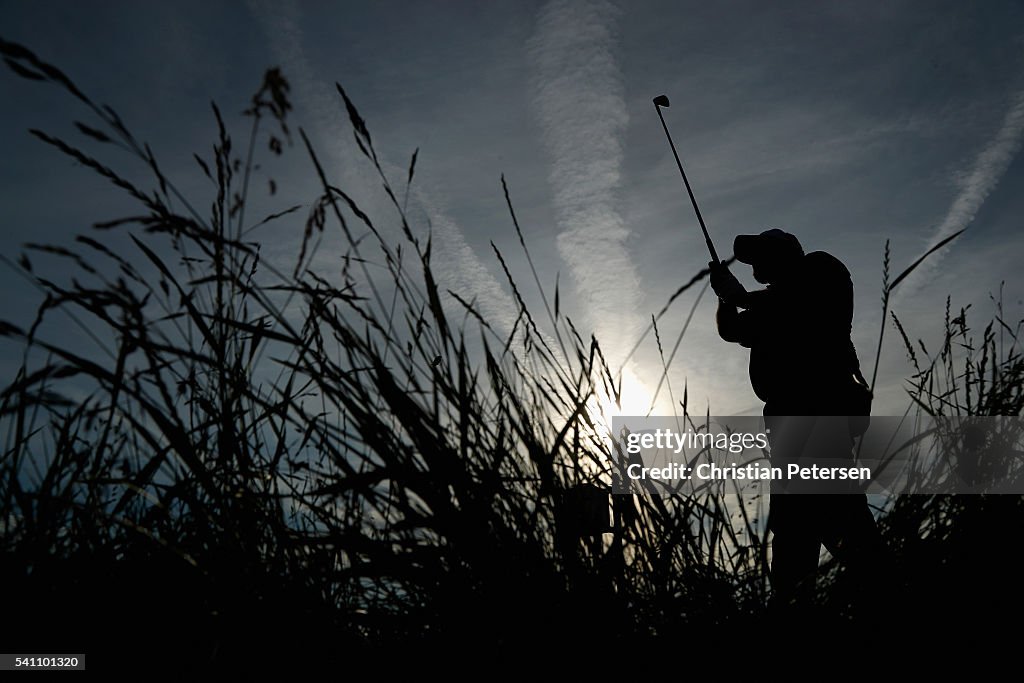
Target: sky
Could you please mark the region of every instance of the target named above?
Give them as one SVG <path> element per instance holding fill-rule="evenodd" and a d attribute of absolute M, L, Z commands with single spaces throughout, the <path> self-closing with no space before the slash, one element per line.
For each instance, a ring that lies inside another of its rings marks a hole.
<path fill-rule="evenodd" d="M 208 103 L 215 99 L 242 132 L 241 112 L 267 66 L 279 66 L 292 85 L 292 125 L 303 127 L 323 154 L 326 171 L 373 213 L 386 215 L 385 199 L 357 150 L 334 82 L 340 82 L 360 109 L 387 169 L 402 179 L 414 149 L 419 149 L 410 203 L 417 230 L 431 226 L 441 287 L 462 293 L 498 325 L 511 326 L 517 311 L 490 243 L 501 249 L 520 283 L 531 282 L 501 191 L 504 173 L 529 250 L 549 296 L 558 278 L 563 308 L 581 330 L 592 331 L 618 366 L 654 314 L 709 258 L 651 100 L 664 92 L 673 104 L 664 111 L 716 247 L 728 255 L 734 236 L 780 226 L 798 236 L 807 251 L 826 250 L 846 262 L 855 283 L 854 339 L 866 374 L 871 374 L 881 319 L 882 255 L 889 240 L 893 276 L 949 233 L 968 230 L 900 286 L 891 305 L 911 337 L 938 346 L 947 295 L 954 310 L 970 304 L 978 333 L 995 312 L 989 296 L 1002 290 L 1008 322 L 1022 318 L 1024 290 L 1018 273 L 1024 250 L 1021 142 L 1024 135 L 1024 6 L 1016 2 L 639 2 L 576 0 L 541 2 L 225 2 L 173 2 L 0 2 L 1 38 L 23 44 L 67 72 L 83 90 L 118 110 L 187 193 L 204 191 L 191 152 L 208 152 L 216 131 Z M 0 178 L 3 254 L 13 260 L 27 241 L 67 244 L 93 222 L 122 215 L 127 205 L 116 191 L 28 135 L 29 127 L 73 137 L 73 122 L 89 116 L 63 93 L 0 69 Z M 749 387 L 746 350 L 716 338 L 713 295 L 701 299 L 668 375 L 677 399 L 687 384 L 691 410 L 721 415 L 757 414 L 761 406 Z M 875 414 L 903 414 L 910 368 L 898 334 L 889 326 L 881 357 Z M 316 190 L 309 162 L 293 147 L 278 164 L 279 199 L 309 202 Z M 41 296 L 1 264 L 0 283 L 7 294 L 1 318 L 27 326 Z M 662 371 L 652 339 L 623 367 L 637 405 L 645 402 Z M 302 236 L 299 224 L 258 235 L 269 258 L 293 259 Z M 699 286 L 678 299 L 658 325 L 667 353 L 699 295 Z M 0 345 L 0 368 L 9 378 L 19 362 L 16 348 Z M 732 268 L 749 288 L 757 286 L 745 265 Z"/>

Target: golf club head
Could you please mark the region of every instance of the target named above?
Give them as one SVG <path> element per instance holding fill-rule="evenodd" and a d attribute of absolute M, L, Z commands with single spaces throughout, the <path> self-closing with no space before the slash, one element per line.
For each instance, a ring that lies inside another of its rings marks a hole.
<path fill-rule="evenodd" d="M 670 105 L 668 97 L 663 94 L 653 98 L 653 102 L 655 106 L 668 108 Z"/>

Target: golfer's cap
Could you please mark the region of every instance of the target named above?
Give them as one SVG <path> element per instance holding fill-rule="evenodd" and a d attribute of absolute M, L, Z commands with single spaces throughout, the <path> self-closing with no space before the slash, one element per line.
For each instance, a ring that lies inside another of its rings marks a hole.
<path fill-rule="evenodd" d="M 777 228 L 773 228 L 756 235 L 740 235 L 735 238 L 733 252 L 738 261 L 752 265 L 767 260 L 803 255 L 803 249 L 797 238 L 793 235 Z"/>

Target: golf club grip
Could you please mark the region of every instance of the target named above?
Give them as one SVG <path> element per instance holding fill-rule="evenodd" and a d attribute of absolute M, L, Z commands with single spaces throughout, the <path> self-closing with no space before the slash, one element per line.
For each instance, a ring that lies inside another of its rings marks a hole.
<path fill-rule="evenodd" d="M 667 138 L 675 160 L 683 180 L 684 184 L 698 220 L 713 262 L 719 265 L 720 261 L 707 229 L 698 205 L 684 170 L 679 156 L 659 106 L 655 103 L 655 107 Z"/>

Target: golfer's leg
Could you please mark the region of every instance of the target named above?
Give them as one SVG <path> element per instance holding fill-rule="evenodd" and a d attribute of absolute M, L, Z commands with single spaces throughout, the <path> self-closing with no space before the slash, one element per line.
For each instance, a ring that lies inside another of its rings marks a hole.
<path fill-rule="evenodd" d="M 864 494 L 830 495 L 829 517 L 831 522 L 823 531 L 822 540 L 828 550 L 839 560 L 852 566 L 872 562 L 882 550 L 881 536 Z"/>
<path fill-rule="evenodd" d="M 817 570 L 821 541 L 815 526 L 816 516 L 813 497 L 799 494 L 773 494 L 770 499 L 769 527 L 773 534 L 770 576 L 772 588 L 771 605 L 776 608 L 797 604 L 809 605 L 813 602 L 815 574 Z"/>
<path fill-rule="evenodd" d="M 860 607 L 869 609 L 884 599 L 882 594 L 883 582 L 891 578 L 881 536 L 867 502 L 866 496 L 862 494 L 832 496 L 833 512 L 830 516 L 834 521 L 823 533 L 823 542 L 826 548 L 845 566 L 857 588 L 856 594 L 860 599 Z"/>
<path fill-rule="evenodd" d="M 772 546 L 772 559 L 770 576 L 772 588 L 772 607 L 781 607 L 789 605 L 807 606 L 813 603 L 815 578 L 821 545 L 819 540 L 813 535 L 797 532 L 785 532 L 774 535 Z"/>

